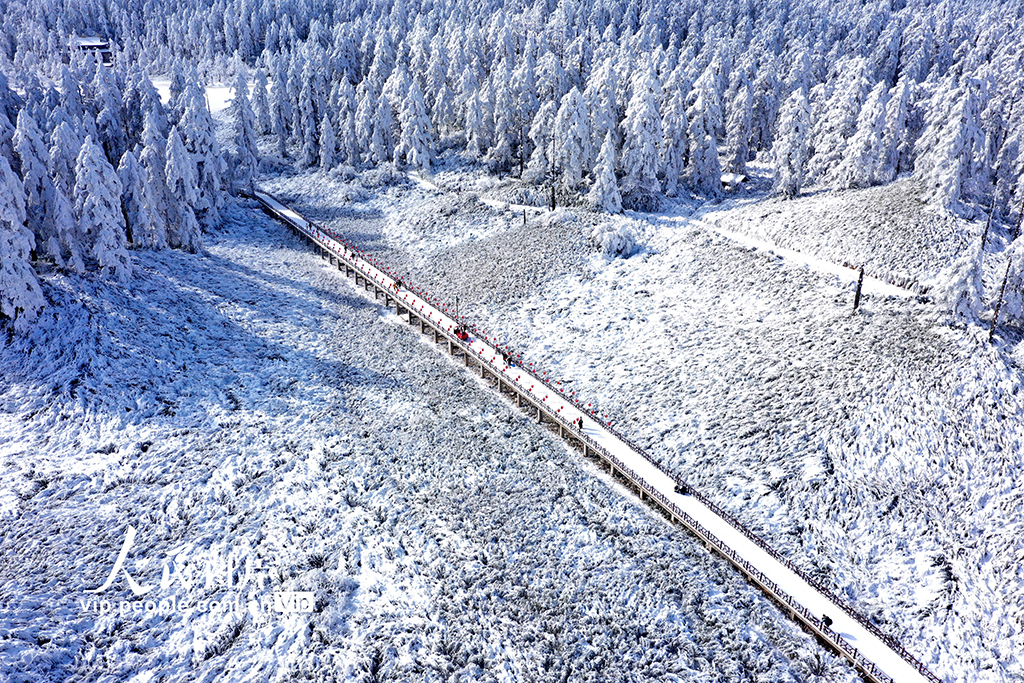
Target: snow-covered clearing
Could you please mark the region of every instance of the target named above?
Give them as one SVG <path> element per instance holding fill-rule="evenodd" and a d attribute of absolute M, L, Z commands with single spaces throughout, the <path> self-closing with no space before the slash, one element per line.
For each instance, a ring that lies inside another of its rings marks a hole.
<path fill-rule="evenodd" d="M 851 315 L 854 282 L 762 250 L 740 245 L 705 227 L 666 216 L 625 216 L 643 246 L 633 258 L 609 261 L 595 255 L 587 237 L 600 216 L 572 211 L 522 220 L 520 212 L 484 204 L 475 193 L 446 191 L 472 185 L 444 165 L 433 173 L 438 191 L 397 180 L 384 185 L 305 175 L 270 180 L 267 187 L 376 256 L 384 257 L 444 302 L 459 301 L 480 327 L 510 344 L 610 416 L 616 427 L 752 527 L 811 575 L 875 620 L 941 676 L 958 681 L 1012 681 L 1024 673 L 1024 604 L 1021 471 L 1024 402 L 1019 369 L 1012 360 L 1014 337 L 988 348 L 983 330 L 950 326 L 935 305 L 913 298 L 868 294 L 858 315 Z M 935 274 L 933 254 L 907 247 L 899 255 L 920 273 Z M 790 234 L 790 248 L 835 264 L 839 255 L 823 253 Z M 876 228 L 893 242 L 916 243 L 895 225 Z"/>
<path fill-rule="evenodd" d="M 146 254 L 130 287 L 47 274 L 43 282 L 52 305 L 30 339 L 8 338 L 0 351 L 0 440 L 3 525 L 0 677 L 9 680 L 182 680 L 650 680 L 805 680 L 813 674 L 852 682 L 853 671 L 825 653 L 724 563 L 644 509 L 552 438 L 423 343 L 262 214 L 249 208 L 233 210 L 223 233 L 209 238 L 209 258 L 169 251 Z M 184 546 L 178 567 L 198 569 L 219 552 L 264 562 L 265 585 L 245 583 L 241 564 L 233 577 L 243 586 L 233 593 L 220 583 L 182 588 L 172 564 L 171 586 L 160 588 L 161 568 Z M 124 567 L 140 583 L 157 586 L 146 598 L 178 597 L 197 611 L 171 614 L 118 613 L 119 603 L 133 599 L 122 574 L 104 595 L 86 594 L 107 579 L 130 523 L 139 530 Z M 314 591 L 314 614 L 222 613 L 199 610 L 198 600 L 266 597 L 278 590 Z M 109 596 L 115 611 L 101 615 L 81 602 Z"/>
<path fill-rule="evenodd" d="M 668 503 L 672 515 L 679 515 L 694 532 L 714 541 L 718 551 L 725 554 L 738 553 L 739 559 L 758 572 L 757 576 L 788 606 L 806 609 L 817 619 L 819 615 L 832 615 L 829 623 L 839 638 L 828 636 L 836 647 L 858 650 L 868 661 L 867 668 L 874 676 L 877 666 L 889 681 L 926 681 L 915 663 L 905 660 L 878 636 L 841 608 L 833 598 L 825 594 L 751 539 L 691 493 L 678 490 L 675 479 L 657 467 L 649 457 L 636 450 L 576 400 L 525 368 L 508 361 L 501 350 L 477 335 L 458 337 L 456 331 L 461 323 L 442 304 L 391 276 L 385 264 L 374 264 L 344 244 L 339 236 L 329 234 L 271 196 L 258 192 L 258 200 L 278 217 L 297 228 L 329 253 L 354 270 L 353 276 L 372 282 L 375 301 L 379 292 L 395 298 L 396 314 L 404 307 L 410 324 L 433 325 L 434 342 L 438 331 L 463 348 L 467 366 L 470 355 L 480 365 L 482 377 L 486 371 L 515 388 L 519 398 L 526 397 L 535 404 L 540 418 L 542 408 L 549 418 L 562 420 L 561 428 L 579 434 L 611 456 L 611 468 L 620 467 L 623 474 L 645 491 Z M 850 656 L 863 665 L 863 660 L 851 651 Z"/>

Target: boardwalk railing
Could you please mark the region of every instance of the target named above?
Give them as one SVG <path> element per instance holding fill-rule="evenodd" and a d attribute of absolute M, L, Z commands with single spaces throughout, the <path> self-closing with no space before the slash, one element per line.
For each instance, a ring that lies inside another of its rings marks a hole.
<path fill-rule="evenodd" d="M 402 281 L 384 266 L 335 233 L 302 217 L 265 192 L 257 192 L 254 197 L 270 215 L 282 221 L 313 244 L 326 257 L 352 273 L 367 288 L 373 283 L 375 298 L 383 293 L 386 307 L 394 302 L 397 315 L 407 314 L 410 326 L 418 320 L 421 332 L 432 331 L 435 342 L 444 339 L 451 355 L 462 354 L 467 366 L 473 357 L 485 378 L 489 371 L 500 392 L 506 387 L 516 395 L 520 407 L 525 403 L 536 409 L 539 421 L 545 417 L 558 426 L 560 435 L 582 445 L 585 456 L 592 454 L 607 463 L 612 473 L 621 476 L 637 489 L 641 497 L 658 505 L 675 522 L 683 525 L 709 548 L 731 562 L 745 576 L 784 608 L 791 616 L 829 644 L 870 680 L 879 683 L 893 683 L 893 679 L 836 632 L 690 515 L 684 511 L 603 446 L 579 430 L 556 410 L 534 397 L 525 383 L 489 370 L 486 356 L 493 352 L 495 358 L 503 352 L 482 334 L 476 337 L 489 351 L 476 351 L 456 335 L 450 324 L 446 329 L 430 310 L 426 318 L 421 315 L 428 306 L 438 307 L 455 324 L 476 332 L 476 328 L 460 319 L 428 294 L 403 281 L 402 285 L 421 299 L 419 311 L 393 294 L 393 283 Z M 602 421 L 600 427 L 610 433 L 762 550 L 795 574 L 889 647 L 932 683 L 944 683 L 895 639 L 775 550 L 734 516 L 649 456 L 636 444 Z M 532 371 L 519 365 L 520 378 L 525 374 L 534 385 L 539 383 L 596 420 L 596 414 Z"/>

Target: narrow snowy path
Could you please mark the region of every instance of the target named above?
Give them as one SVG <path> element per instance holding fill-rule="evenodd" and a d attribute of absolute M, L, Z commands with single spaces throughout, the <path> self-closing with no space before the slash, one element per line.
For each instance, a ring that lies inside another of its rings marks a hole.
<path fill-rule="evenodd" d="M 715 510 L 696 492 L 677 493 L 680 481 L 658 467 L 635 447 L 568 396 L 527 369 L 508 364 L 495 342 L 471 330 L 464 343 L 478 364 L 506 383 L 568 429 L 577 420 L 582 420 L 582 436 L 612 457 L 608 460 L 645 494 L 702 538 L 708 545 L 730 560 L 773 598 L 785 604 L 790 614 L 831 644 L 872 681 L 906 683 L 921 681 L 940 682 L 928 669 L 917 664 L 897 643 L 884 641 L 880 633 L 871 631 L 863 617 L 858 620 L 851 609 L 841 606 L 835 598 L 806 579 L 733 520 L 726 519 L 721 510 Z M 386 272 L 386 267 L 371 260 L 267 194 L 258 191 L 257 197 L 267 208 L 360 272 L 421 320 L 442 331 L 454 334 L 458 324 L 452 313 L 426 293 L 412 289 Z M 830 627 L 822 616 L 832 619 Z"/>

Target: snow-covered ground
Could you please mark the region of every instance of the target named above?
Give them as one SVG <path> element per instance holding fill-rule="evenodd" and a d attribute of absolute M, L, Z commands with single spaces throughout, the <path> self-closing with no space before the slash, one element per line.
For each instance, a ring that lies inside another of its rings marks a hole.
<path fill-rule="evenodd" d="M 597 254 L 587 236 L 605 218 L 578 211 L 523 215 L 510 206 L 502 184 L 483 185 L 459 165 L 436 168 L 430 185 L 393 178 L 389 182 L 297 175 L 268 179 L 266 187 L 398 268 L 442 300 L 460 303 L 487 333 L 502 338 L 609 415 L 617 427 L 768 539 L 772 544 L 903 642 L 939 675 L 954 681 L 1014 681 L 1024 675 L 1024 594 L 1021 478 L 1024 402 L 1013 331 L 993 348 L 984 343 L 985 330 L 951 326 L 935 305 L 881 285 L 869 290 L 859 314 L 852 315 L 853 271 L 835 274 L 823 265 L 843 262 L 835 241 L 842 228 L 822 224 L 822 203 L 841 201 L 839 196 L 810 197 L 782 207 L 796 226 L 818 224 L 823 236 L 734 228 L 759 210 L 756 196 L 713 208 L 682 205 L 671 215 L 629 215 L 618 219 L 637 235 L 642 249 L 629 259 L 608 260 Z M 911 230 L 902 221 L 876 222 L 855 252 L 896 244 L 898 257 L 885 267 L 921 278 L 937 274 L 943 254 L 920 238 L 929 221 L 920 215 Z M 778 245 L 769 249 L 729 239 L 724 231 Z M 898 203 L 906 188 L 896 183 L 890 203 Z M 950 240 L 968 239 L 942 222 Z M 846 210 L 840 223 L 857 223 Z"/>
<path fill-rule="evenodd" d="M 507 680 L 856 680 L 853 671 L 820 648 L 719 559 L 670 526 L 439 354 L 252 207 L 232 209 L 223 232 L 208 239 L 209 258 L 176 252 L 147 253 L 129 287 L 49 273 L 42 278 L 51 305 L 31 338 L 7 338 L 0 350 L 0 494 L 3 530 L 0 571 L 0 678 L 7 680 Z M 93 593 L 110 575 L 130 525 L 138 530 L 122 569 L 151 591 L 135 601 L 122 572 L 104 593 Z M 284 614 L 274 610 L 274 592 L 313 591 L 314 613 Z M 232 557 L 231 587 L 225 573 L 205 574 Z"/>

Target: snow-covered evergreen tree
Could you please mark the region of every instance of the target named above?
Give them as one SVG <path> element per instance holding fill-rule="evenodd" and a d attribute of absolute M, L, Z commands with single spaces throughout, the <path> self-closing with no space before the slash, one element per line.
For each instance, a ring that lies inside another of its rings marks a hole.
<path fill-rule="evenodd" d="M 49 183 L 44 198 L 44 210 L 50 236 L 57 244 L 57 248 L 51 248 L 51 253 L 59 254 L 55 259 L 58 266 L 68 267 L 81 274 L 86 271 L 77 221 L 69 198 L 57 184 Z"/>
<path fill-rule="evenodd" d="M 95 105 L 98 110 L 96 124 L 99 137 L 97 141 L 103 146 L 108 159 L 111 164 L 116 163 L 127 146 L 127 137 L 125 133 L 124 113 L 122 105 L 122 96 L 113 77 L 109 75 L 107 68 L 101 67 L 96 70 L 94 85 L 96 96 L 96 101 Z"/>
<path fill-rule="evenodd" d="M 746 165 L 750 157 L 750 143 L 753 112 L 753 93 L 750 87 L 745 83 L 740 86 L 730 105 L 730 115 L 726 126 L 728 139 L 728 154 L 726 167 L 731 173 L 746 174 Z"/>
<path fill-rule="evenodd" d="M 376 112 L 373 118 L 373 126 L 369 149 L 371 163 L 379 165 L 392 160 L 394 120 L 392 108 L 386 96 L 382 94 L 377 101 Z"/>
<path fill-rule="evenodd" d="M 311 67 L 307 62 L 302 79 L 302 83 L 299 95 L 297 115 L 301 153 L 299 159 L 302 166 L 313 166 L 319 158 L 319 146 L 317 124 L 317 112 L 314 102 L 314 94 Z"/>
<path fill-rule="evenodd" d="M 54 182 L 66 196 L 71 196 L 75 183 L 74 170 L 82 140 L 78 138 L 71 125 L 62 121 L 51 133 L 48 157 L 48 170 Z"/>
<path fill-rule="evenodd" d="M 414 81 L 410 84 L 403 110 L 403 127 L 401 137 L 395 154 L 396 160 L 403 160 L 412 167 L 419 170 L 429 170 L 432 159 L 432 146 L 431 125 L 418 83 Z"/>
<path fill-rule="evenodd" d="M 664 190 L 667 196 L 675 196 L 680 181 L 689 161 L 689 126 L 685 108 L 685 95 L 677 88 L 673 88 L 666 96 L 662 123 L 663 135 L 661 146 L 661 160 L 664 171 Z"/>
<path fill-rule="evenodd" d="M 464 104 L 465 115 L 464 132 L 468 150 L 478 156 L 488 144 L 488 131 L 487 126 L 489 102 L 478 92 L 471 95 Z"/>
<path fill-rule="evenodd" d="M 858 119 L 856 133 L 848 144 L 845 156 L 835 175 L 837 185 L 843 189 L 866 187 L 881 182 L 886 161 L 884 145 L 887 89 L 884 82 L 878 82 L 863 105 Z"/>
<path fill-rule="evenodd" d="M 153 211 L 151 227 L 153 233 L 140 235 L 141 246 L 153 249 L 162 249 L 168 247 L 168 221 L 176 215 L 169 205 L 172 200 L 166 182 L 166 141 L 160 134 L 157 119 L 150 113 L 147 117 L 142 136 L 142 146 L 139 157 L 140 164 L 144 168 L 146 175 L 145 189 L 148 203 Z"/>
<path fill-rule="evenodd" d="M 814 153 L 808 164 L 807 177 L 810 182 L 828 181 L 833 179 L 846 152 L 847 142 L 856 132 L 858 116 L 871 88 L 867 75 L 867 64 L 864 58 L 857 57 L 849 60 L 842 70 L 842 76 L 824 105 L 818 118 L 814 121 L 811 141 Z"/>
<path fill-rule="evenodd" d="M 659 192 L 660 148 L 662 139 L 661 120 L 659 109 L 660 84 L 650 64 L 635 74 L 632 94 L 622 125 L 624 133 L 624 143 L 621 162 L 623 171 L 621 186 L 624 195 L 639 190 L 651 193 Z"/>
<path fill-rule="evenodd" d="M 252 108 L 255 116 L 257 133 L 263 135 L 270 134 L 273 130 L 272 110 L 267 90 L 268 79 L 266 70 L 261 68 L 256 71 L 254 80 L 252 96 Z"/>
<path fill-rule="evenodd" d="M 562 99 L 555 118 L 553 131 L 555 162 L 561 176 L 561 183 L 570 189 L 575 189 L 582 179 L 585 160 L 589 155 L 590 135 L 588 118 L 585 111 L 582 96 L 577 88 L 573 87 Z"/>
<path fill-rule="evenodd" d="M 287 88 L 287 76 L 280 61 L 271 87 L 270 98 L 272 132 L 276 140 L 278 156 L 283 158 L 287 156 L 287 143 L 290 136 L 292 113 L 292 109 Z"/>
<path fill-rule="evenodd" d="M 954 102 L 944 115 L 941 106 L 934 106 L 927 128 L 918 141 L 918 152 L 914 172 L 925 188 L 925 199 L 947 210 L 956 210 L 961 204 L 961 200 L 974 189 L 976 164 L 984 145 L 984 135 L 980 125 L 980 111 L 974 87 L 969 85 L 949 93 Z"/>
<path fill-rule="evenodd" d="M 616 88 L 614 60 L 611 56 L 601 61 L 589 77 L 583 96 L 586 109 L 591 115 L 590 123 L 593 140 L 604 140 L 608 132 L 612 132 L 617 143 L 620 138 L 618 136 L 619 114 L 615 97 Z"/>
<path fill-rule="evenodd" d="M 611 213 L 620 213 L 622 209 L 621 197 L 615 171 L 617 164 L 613 131 L 609 130 L 606 135 L 593 172 L 594 178 L 594 183 L 588 195 L 588 200 L 593 207 Z"/>
<path fill-rule="evenodd" d="M 778 131 L 778 138 L 773 147 L 774 165 L 775 173 L 774 190 L 785 197 L 794 197 L 798 195 L 804 183 L 808 153 L 811 113 L 806 91 L 801 88 L 792 93 L 783 106 L 779 116 Z"/>
<path fill-rule="evenodd" d="M 320 152 L 319 166 L 321 170 L 327 171 L 333 168 L 337 163 L 338 156 L 337 151 L 337 141 L 332 122 L 329 114 L 325 113 L 320 125 L 320 138 L 318 143 Z"/>
<path fill-rule="evenodd" d="M 529 130 L 529 137 L 533 144 L 533 151 L 524 174 L 524 180 L 534 184 L 542 184 L 552 171 L 552 134 L 557 108 L 556 102 L 544 102 L 534 119 Z"/>
<path fill-rule="evenodd" d="M 52 184 L 47 167 L 49 155 L 34 118 L 30 114 L 26 109 L 22 109 L 17 118 L 17 125 L 13 137 L 13 143 L 18 159 L 24 186 L 27 223 L 35 238 L 36 245 L 53 258 L 60 262 L 60 250 L 55 238 L 48 229 L 44 208 L 44 198 L 48 185 Z"/>
<path fill-rule="evenodd" d="M 0 108 L 0 154 L 7 159 L 9 167 L 16 168 L 19 162 L 14 152 L 13 139 L 15 128 L 4 112 Z"/>
<path fill-rule="evenodd" d="M 878 173 L 879 181 L 885 183 L 894 180 L 898 175 L 912 169 L 913 147 L 908 126 L 912 94 L 911 87 L 904 79 L 900 79 L 890 93 L 886 109 L 886 121 L 883 142 L 884 159 Z"/>
<path fill-rule="evenodd" d="M 25 201 L 23 184 L 12 171 L 5 157 L 0 156 L 0 312 L 5 317 L 12 320 L 15 329 L 22 332 L 27 330 L 45 304 L 45 300 L 37 278 L 30 261 L 30 254 L 34 241 L 31 233 L 25 226 Z"/>
<path fill-rule="evenodd" d="M 699 91 L 696 99 L 688 112 L 689 124 L 689 145 L 690 149 L 688 171 L 691 185 L 695 192 L 706 197 L 718 197 L 722 192 L 721 177 L 721 170 L 714 128 L 714 110 L 716 106 L 712 95 L 706 86 Z"/>
<path fill-rule="evenodd" d="M 131 258 L 127 248 L 124 216 L 121 204 L 121 184 L 116 171 L 108 161 L 105 152 L 88 137 L 80 150 L 76 165 L 75 210 L 79 224 L 79 231 L 91 249 L 91 255 L 98 265 L 104 277 L 111 276 L 122 282 L 126 282 L 132 274 Z"/>
<path fill-rule="evenodd" d="M 198 182 L 198 174 L 193 157 L 186 149 L 176 127 L 172 127 L 166 146 L 166 163 L 164 173 L 170 196 L 176 199 L 168 205 L 167 237 L 169 246 L 197 253 L 203 250 L 200 226 L 193 206 L 200 200 L 196 189 Z"/>
<path fill-rule="evenodd" d="M 214 133 L 214 125 L 203 89 L 193 82 L 189 84 L 183 97 L 187 97 L 188 103 L 179 125 L 183 143 L 195 162 L 197 176 L 195 212 L 197 218 L 204 227 L 211 228 L 219 223 L 223 197 L 222 187 L 224 171 L 224 164 L 219 144 Z"/>
<path fill-rule="evenodd" d="M 249 103 L 247 79 L 243 73 L 239 73 L 234 84 L 234 97 L 230 106 L 230 115 L 232 123 L 235 150 L 234 159 L 234 185 L 236 190 L 243 190 L 251 193 L 253 178 L 258 169 L 258 148 L 256 138 L 256 118 Z"/>
<path fill-rule="evenodd" d="M 337 139 L 341 162 L 354 166 L 359 165 L 359 147 L 357 141 L 355 126 L 355 115 L 353 111 L 349 111 L 345 120 L 341 122 L 341 128 L 339 131 Z"/>
<path fill-rule="evenodd" d="M 980 236 L 969 247 L 951 266 L 940 274 L 930 292 L 936 302 L 946 307 L 955 317 L 967 322 L 976 322 L 984 307 L 984 295 L 982 258 L 984 252 Z"/>
<path fill-rule="evenodd" d="M 140 164 L 132 151 L 128 149 L 121 158 L 117 171 L 121 186 L 121 204 L 125 219 L 126 233 L 129 242 L 135 247 L 151 247 L 156 230 L 154 224 L 157 219 L 154 208 L 149 202 L 146 191 L 147 172 Z"/>

